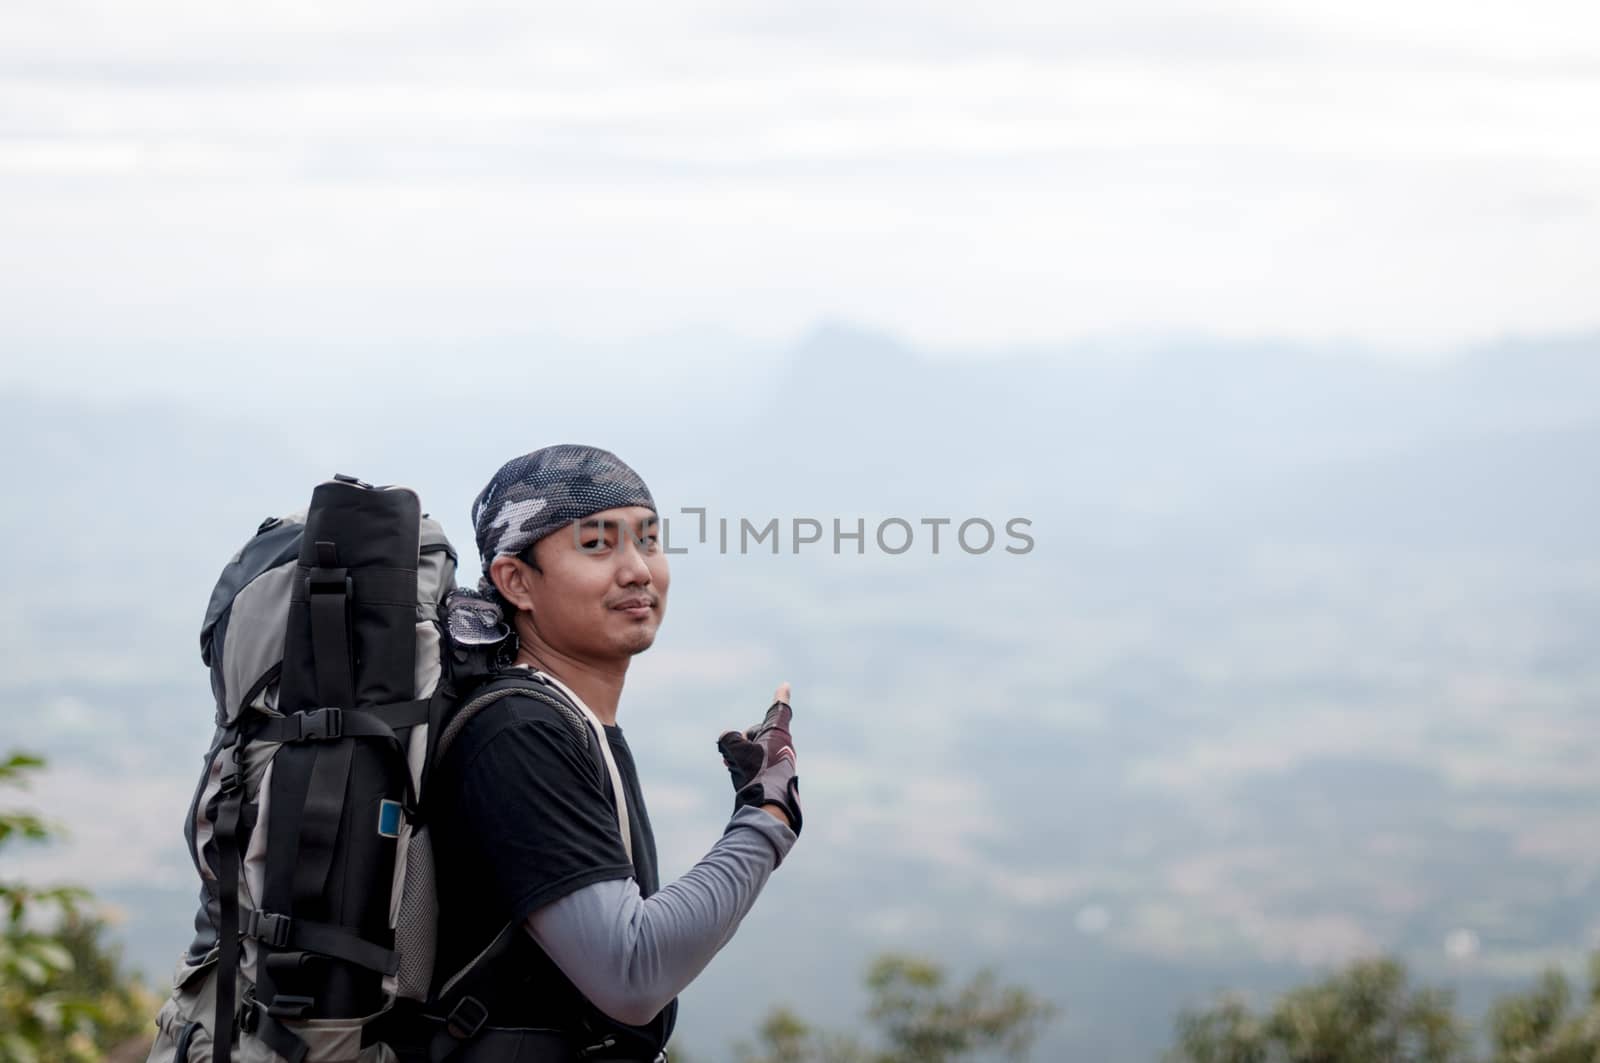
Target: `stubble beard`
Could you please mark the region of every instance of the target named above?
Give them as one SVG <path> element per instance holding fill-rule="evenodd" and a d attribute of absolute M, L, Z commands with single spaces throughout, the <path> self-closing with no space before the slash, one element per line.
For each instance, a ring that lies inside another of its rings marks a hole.
<path fill-rule="evenodd" d="M 628 656 L 635 656 L 646 651 L 652 646 L 656 636 L 656 628 L 652 627 L 647 630 L 637 630 L 630 632 L 624 642 L 623 651 Z"/>

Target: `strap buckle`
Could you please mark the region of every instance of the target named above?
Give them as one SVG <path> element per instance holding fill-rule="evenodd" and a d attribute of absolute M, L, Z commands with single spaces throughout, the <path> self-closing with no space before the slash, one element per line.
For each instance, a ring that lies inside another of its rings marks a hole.
<path fill-rule="evenodd" d="M 238 1029 L 245 1034 L 254 1034 L 259 1026 L 260 1006 L 252 996 L 246 998 L 241 1005 L 238 1014 Z"/>
<path fill-rule="evenodd" d="M 461 998 L 452 1009 L 446 1020 L 446 1031 L 457 1040 L 468 1040 L 476 1036 L 488 1020 L 488 1011 L 485 1005 L 476 998 L 469 995 Z"/>
<path fill-rule="evenodd" d="M 279 994 L 274 996 L 273 1001 L 265 1007 L 266 1014 L 275 1018 L 287 1018 L 296 1019 L 304 1017 L 316 1004 L 316 998 L 308 996 L 294 996 Z"/>
<path fill-rule="evenodd" d="M 348 569 L 343 567 L 323 567 L 319 565 L 311 569 L 306 577 L 306 588 L 308 596 L 328 594 L 341 594 L 348 598 L 353 598 L 353 580 L 348 574 Z"/>
<path fill-rule="evenodd" d="M 275 948 L 283 948 L 289 943 L 292 921 L 290 916 L 254 908 L 249 914 L 246 925 L 247 935 Z"/>
<path fill-rule="evenodd" d="M 224 759 L 219 779 L 219 793 L 226 797 L 231 796 L 244 788 L 244 766 L 242 760 L 244 741 L 242 737 L 233 747 L 232 754 Z"/>
<path fill-rule="evenodd" d="M 343 735 L 342 720 L 342 709 L 337 707 L 324 707 L 298 712 L 294 715 L 299 721 L 300 739 L 312 741 L 338 739 Z"/>
<path fill-rule="evenodd" d="M 608 1036 L 602 1040 L 579 1050 L 578 1055 L 579 1060 L 587 1060 L 607 1050 L 616 1044 L 616 1037 Z"/>

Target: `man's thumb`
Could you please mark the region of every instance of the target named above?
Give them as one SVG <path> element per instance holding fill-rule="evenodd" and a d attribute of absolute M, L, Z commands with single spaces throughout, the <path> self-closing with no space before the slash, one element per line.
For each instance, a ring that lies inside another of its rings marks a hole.
<path fill-rule="evenodd" d="M 765 764 L 766 754 L 761 746 L 749 740 L 738 731 L 728 731 L 719 737 L 717 745 L 725 764 L 734 776 L 737 785 L 741 785 L 758 774 Z"/>

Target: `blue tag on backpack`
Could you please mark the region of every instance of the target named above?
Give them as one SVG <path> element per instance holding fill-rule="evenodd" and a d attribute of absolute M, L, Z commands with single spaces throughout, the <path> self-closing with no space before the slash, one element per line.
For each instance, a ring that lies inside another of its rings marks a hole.
<path fill-rule="evenodd" d="M 392 800 L 385 799 L 380 802 L 379 809 L 377 833 L 382 837 L 397 838 L 401 821 L 402 807 L 400 803 Z"/>

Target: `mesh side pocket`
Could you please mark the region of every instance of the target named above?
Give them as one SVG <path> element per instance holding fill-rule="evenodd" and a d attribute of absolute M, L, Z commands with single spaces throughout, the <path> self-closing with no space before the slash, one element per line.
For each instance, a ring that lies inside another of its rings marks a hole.
<path fill-rule="evenodd" d="M 436 892 L 433 855 L 429 827 L 423 826 L 412 835 L 407 846 L 405 873 L 400 909 L 395 928 L 395 946 L 400 958 L 395 990 L 396 996 L 417 1001 L 426 1001 L 432 981 L 436 944 L 438 906 Z"/>

